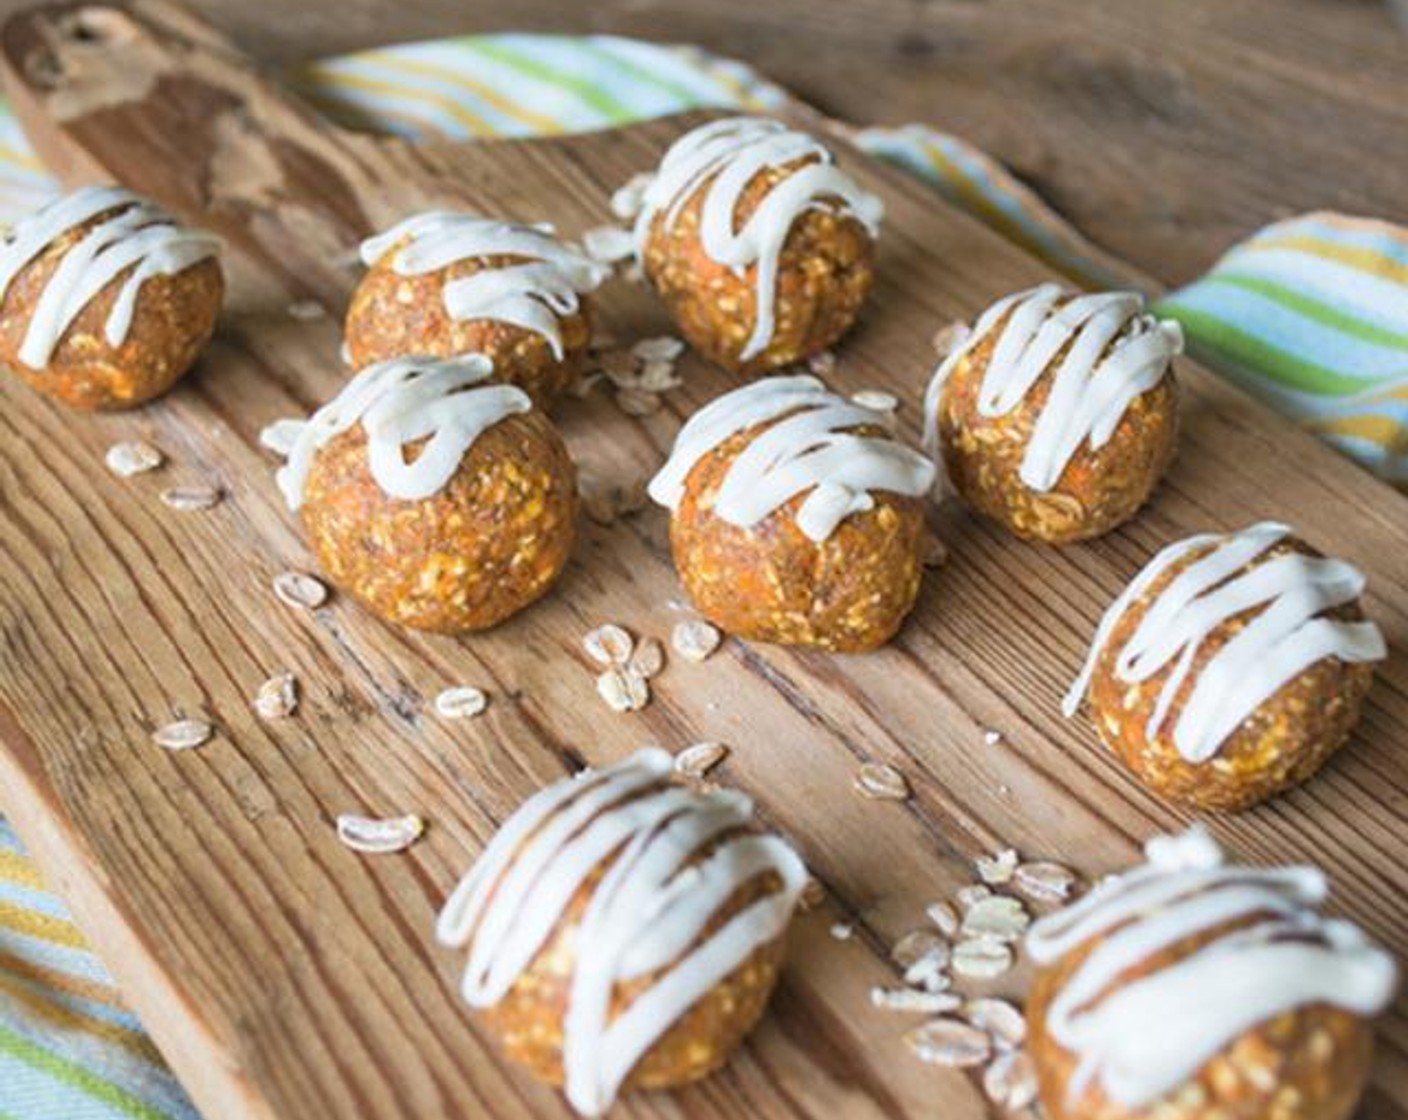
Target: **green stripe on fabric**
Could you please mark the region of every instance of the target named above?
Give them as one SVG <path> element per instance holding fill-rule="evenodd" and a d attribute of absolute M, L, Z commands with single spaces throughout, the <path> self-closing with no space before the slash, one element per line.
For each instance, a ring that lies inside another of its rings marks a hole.
<path fill-rule="evenodd" d="M 1295 289 L 1258 277 L 1246 274 L 1213 272 L 1197 283 L 1224 284 L 1263 295 L 1280 303 L 1309 319 L 1341 331 L 1365 342 L 1391 348 L 1408 350 L 1408 334 L 1399 333 L 1358 318 Z"/>
<path fill-rule="evenodd" d="M 1210 314 L 1181 307 L 1174 302 L 1156 305 L 1156 313 L 1175 318 L 1183 324 L 1197 344 L 1216 353 L 1225 353 L 1267 379 L 1288 387 L 1324 396 L 1336 396 L 1360 392 L 1371 386 L 1361 379 L 1345 376 L 1334 370 L 1302 359 Z"/>
<path fill-rule="evenodd" d="M 79 1090 L 137 1120 L 171 1120 L 168 1115 L 82 1067 L 62 1059 L 0 1025 L 0 1050 L 66 1084 Z"/>
<path fill-rule="evenodd" d="M 633 59 L 611 51 L 596 43 L 584 39 L 579 45 L 583 51 L 667 93 L 688 105 L 696 105 L 699 101 L 699 93 L 643 66 Z"/>
<path fill-rule="evenodd" d="M 535 78 L 572 91 L 585 102 L 617 122 L 629 122 L 637 119 L 637 114 L 603 91 L 600 86 L 552 68 L 531 57 L 503 45 L 470 38 L 457 40 L 469 49 Z"/>

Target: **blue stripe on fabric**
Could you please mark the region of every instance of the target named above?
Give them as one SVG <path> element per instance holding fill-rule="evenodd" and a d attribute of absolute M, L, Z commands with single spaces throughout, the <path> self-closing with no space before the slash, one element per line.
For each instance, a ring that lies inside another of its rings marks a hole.
<path fill-rule="evenodd" d="M 1408 323 L 1408 287 L 1347 264 L 1290 248 L 1265 248 L 1252 243 L 1234 248 L 1215 266 L 1210 275 L 1225 271 L 1245 272 L 1277 282 L 1388 330 L 1403 331 Z M 1175 301 L 1181 298 L 1182 291 L 1167 297 Z"/>
<path fill-rule="evenodd" d="M 1365 341 L 1294 312 L 1275 300 L 1245 289 L 1231 286 L 1195 283 L 1164 302 L 1164 306 L 1181 307 L 1211 315 L 1298 358 L 1327 367 L 1346 377 L 1369 383 L 1408 375 L 1408 364 L 1403 351 Z"/>

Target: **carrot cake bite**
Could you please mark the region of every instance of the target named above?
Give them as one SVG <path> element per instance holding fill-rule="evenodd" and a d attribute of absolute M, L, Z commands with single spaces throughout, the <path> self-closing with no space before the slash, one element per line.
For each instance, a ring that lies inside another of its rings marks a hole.
<path fill-rule="evenodd" d="M 882 203 L 836 166 L 831 152 L 818 139 L 769 119 L 740 117 L 713 121 L 685 135 L 670 148 L 642 195 L 635 226 L 636 251 L 646 274 L 666 304 L 684 337 L 702 354 L 723 367 L 749 375 L 765 373 L 823 351 L 852 327 L 873 283 L 875 242 L 883 212 Z"/>
<path fill-rule="evenodd" d="M 1246 808 L 1312 776 L 1349 737 L 1373 677 L 1372 663 L 1386 656 L 1378 626 L 1364 619 L 1360 603 L 1365 577 L 1347 562 L 1320 556 L 1284 525 L 1266 522 L 1235 533 L 1198 535 L 1162 549 L 1111 606 L 1098 627 L 1086 665 L 1064 702 L 1067 716 L 1075 713 L 1084 698 L 1099 736 L 1154 793 L 1203 809 L 1233 811 Z"/>
<path fill-rule="evenodd" d="M 965 340 L 941 362 L 930 384 L 925 404 L 926 447 L 946 472 L 950 485 L 965 502 L 1025 538 L 1060 544 L 1102 535 L 1130 518 L 1146 502 L 1174 455 L 1178 422 L 1177 391 L 1170 360 L 1183 350 L 1182 330 L 1176 322 L 1159 320 L 1145 311 L 1143 297 L 1133 292 L 1074 294 L 1052 283 L 1000 299 L 981 315 Z"/>
<path fill-rule="evenodd" d="M 725 1063 L 763 1013 L 783 962 L 785 932 L 807 878 L 802 861 L 782 839 L 757 832 L 749 800 L 738 793 L 691 789 L 672 780 L 672 756 L 653 748 L 609 768 L 585 771 L 539 791 L 510 816 L 445 904 L 436 927 L 441 943 L 469 952 L 461 992 L 508 1055 L 546 1083 L 562 1086 L 571 1105 L 584 1116 L 600 1116 L 625 1090 L 673 1088 L 702 1078 Z"/>
<path fill-rule="evenodd" d="M 717 626 L 747 639 L 847 652 L 878 648 L 894 635 L 915 602 L 921 582 L 926 546 L 925 500 L 935 472 L 923 455 L 892 437 L 883 414 L 832 393 L 814 376 L 769 377 L 718 398 L 693 416 L 680 433 L 671 456 L 649 486 L 650 497 L 671 510 L 671 541 L 676 569 L 696 609 Z"/>
<path fill-rule="evenodd" d="M 409 218 L 361 244 L 361 257 L 369 268 L 353 295 L 345 323 L 347 353 L 354 369 L 388 358 L 416 355 L 442 357 L 481 352 L 494 362 L 495 379 L 523 387 L 540 407 L 548 404 L 575 380 L 592 336 L 589 294 L 601 284 L 610 270 L 558 239 L 550 225 L 518 225 L 463 213 L 429 211 Z"/>
<path fill-rule="evenodd" d="M 0 360 L 36 390 L 79 409 L 118 409 L 136 406 L 164 393 L 189 369 L 211 338 L 223 299 L 224 281 L 218 258 L 220 243 L 212 234 L 182 227 L 158 206 L 119 186 L 82 187 L 16 223 L 0 245 Z"/>
<path fill-rule="evenodd" d="M 311 544 L 330 580 L 388 621 L 409 627 L 447 633 L 482 630 L 507 619 L 549 591 L 565 565 L 575 536 L 575 468 L 557 431 L 521 388 L 493 382 L 493 363 L 481 354 L 449 359 L 405 358 L 374 364 L 355 376 L 337 397 L 296 428 L 276 432 L 269 444 L 284 443 L 288 459 L 277 479 L 290 508 L 299 512 Z"/>
<path fill-rule="evenodd" d="M 1398 985 L 1393 959 L 1350 923 L 1320 916 L 1328 883 L 1314 867 L 1251 868 L 1228 864 L 1206 831 L 1197 828 L 1181 836 L 1156 838 L 1147 847 L 1148 862 L 1097 887 L 1075 904 L 1035 923 L 1027 939 L 1028 954 L 1039 967 L 1028 1006 L 1028 1048 L 1038 1070 L 1042 1103 L 1051 1120 L 1347 1120 L 1363 1092 L 1373 1051 L 1372 1018 L 1389 1006 Z"/>

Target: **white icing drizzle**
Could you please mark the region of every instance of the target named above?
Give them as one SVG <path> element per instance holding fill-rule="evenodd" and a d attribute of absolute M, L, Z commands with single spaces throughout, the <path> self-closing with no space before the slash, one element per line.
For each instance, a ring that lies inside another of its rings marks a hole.
<path fill-rule="evenodd" d="M 389 497 L 417 501 L 438 493 L 452 478 L 466 452 L 483 432 L 511 415 L 530 411 L 531 399 L 518 387 L 489 383 L 494 364 L 484 355 L 472 354 L 445 360 L 411 357 L 375 363 L 357 374 L 335 398 L 319 409 L 305 422 L 281 420 L 270 426 L 266 446 L 288 448 L 286 464 L 277 472 L 276 480 L 291 510 L 300 508 L 310 469 L 319 449 L 360 422 L 366 433 L 371 476 Z M 414 462 L 406 462 L 405 447 L 430 437 Z"/>
<path fill-rule="evenodd" d="M 455 320 L 497 320 L 543 336 L 559 361 L 564 355 L 559 319 L 578 312 L 581 295 L 595 290 L 610 274 L 610 269 L 557 240 L 552 225 L 518 225 L 462 213 L 433 211 L 416 215 L 361 243 L 361 260 L 370 267 L 395 248 L 392 268 L 403 277 L 431 273 L 460 261 L 497 256 L 524 258 L 518 263 L 480 270 L 448 282 L 442 291 L 446 312 Z"/>
<path fill-rule="evenodd" d="M 663 213 L 664 228 L 669 229 L 696 190 L 712 178 L 701 212 L 700 237 L 705 253 L 741 277 L 749 266 L 756 265 L 756 325 L 740 356 L 744 361 L 759 355 L 771 341 L 775 327 L 775 297 L 780 255 L 790 229 L 799 216 L 808 210 L 829 210 L 858 219 L 875 238 L 883 215 L 883 204 L 835 166 L 831 152 L 816 139 L 773 120 L 739 117 L 714 121 L 689 132 L 671 146 L 643 194 L 634 232 L 637 257 L 642 259 L 656 217 Z M 736 210 L 743 192 L 758 174 L 803 159 L 813 159 L 773 187 L 740 230 L 736 228 Z"/>
<path fill-rule="evenodd" d="M 606 1111 L 634 1066 L 675 1022 L 759 947 L 781 937 L 807 878 L 803 863 L 782 839 L 742 832 L 751 816 L 751 803 L 742 795 L 724 792 L 702 793 L 668 782 L 674 762 L 666 752 L 651 748 L 618 765 L 558 782 L 530 798 L 507 821 L 447 901 L 436 924 L 441 943 L 470 948 L 461 991 L 471 1007 L 490 1007 L 502 1000 L 550 938 L 569 903 L 592 872 L 615 853 L 614 860 L 593 891 L 574 941 L 576 952 L 563 1031 L 564 1092 L 575 1109 L 590 1117 Z M 768 872 L 777 873 L 782 889 L 755 900 L 706 937 L 705 928 L 737 888 Z M 669 968 L 613 1019 L 610 1000 L 617 985 Z M 713 843 L 711 852 L 696 864 L 685 866 L 695 853 Z"/>
<path fill-rule="evenodd" d="M 1144 298 L 1133 291 L 1075 295 L 1050 282 L 1003 298 L 986 310 L 963 341 L 939 365 L 925 394 L 925 448 L 938 457 L 938 414 L 943 389 L 954 369 L 1011 313 L 992 352 L 979 390 L 978 411 L 984 418 L 1002 417 L 1020 405 L 1064 346 L 1072 347 L 1055 370 L 1047 399 L 1035 424 L 1018 473 L 1023 483 L 1041 493 L 1052 489 L 1083 442 L 1097 450 L 1110 439 L 1133 401 L 1163 380 L 1173 356 L 1183 351 L 1183 333 L 1177 321 L 1161 321 L 1144 311 Z"/>
<path fill-rule="evenodd" d="M 219 254 L 220 242 L 213 234 L 178 226 L 169 214 L 129 190 L 112 186 L 84 187 L 51 203 L 16 223 L 0 246 L 0 300 L 23 269 L 57 239 L 104 213 L 113 210 L 67 250 L 35 303 L 17 359 L 27 367 L 38 370 L 47 365 L 67 329 L 87 305 L 124 270 L 130 269 L 105 323 L 104 332 L 108 344 L 120 347 L 130 331 L 140 287 L 151 276 L 177 274 L 202 260 Z"/>
<path fill-rule="evenodd" d="M 1311 665 L 1330 656 L 1348 662 L 1373 662 L 1387 655 L 1382 634 L 1373 622 L 1321 618 L 1323 612 L 1357 601 L 1366 584 L 1362 573 L 1344 561 L 1292 553 L 1274 557 L 1239 575 L 1235 574 L 1291 535 L 1289 526 L 1265 521 L 1230 535 L 1203 534 L 1166 547 L 1147 565 L 1107 610 L 1098 628 L 1083 670 L 1062 704 L 1067 717 L 1074 714 L 1087 690 L 1098 658 L 1125 611 L 1169 568 L 1196 550 L 1208 550 L 1164 587 L 1118 655 L 1115 672 L 1120 680 L 1134 685 L 1170 668 L 1145 731 L 1151 740 L 1157 735 L 1192 668 L 1202 642 L 1233 617 L 1254 609 L 1260 612 L 1215 654 L 1203 669 L 1174 724 L 1174 747 L 1189 762 L 1206 762 L 1256 708 Z"/>
<path fill-rule="evenodd" d="M 846 517 L 875 507 L 871 491 L 882 490 L 915 497 L 926 494 L 934 479 L 934 466 L 923 455 L 891 438 L 856 434 L 851 428 L 886 425 L 886 415 L 832 394 L 815 376 L 768 377 L 722 396 L 696 413 L 680 432 L 670 458 L 648 486 L 653 500 L 674 511 L 683 497 L 686 480 L 696 464 L 714 448 L 752 426 L 786 417 L 754 439 L 734 460 L 718 493 L 713 512 L 728 524 L 749 529 L 804 491 L 812 491 L 797 512 L 796 524 L 812 541 L 825 541 Z"/>
<path fill-rule="evenodd" d="M 1108 1098 L 1127 1108 L 1138 1108 L 1178 1088 L 1241 1034 L 1284 1012 L 1323 1002 L 1366 1017 L 1385 1009 L 1397 985 L 1394 961 L 1348 922 L 1325 919 L 1314 911 L 1328 892 L 1323 874 L 1311 867 L 1266 870 L 1224 866 L 1222 851 L 1200 825 L 1181 836 L 1156 838 L 1146 846 L 1147 864 L 1103 883 L 1075 904 L 1034 924 L 1026 947 L 1038 965 L 1051 965 L 1078 947 L 1095 945 L 1051 1003 L 1046 1022 L 1053 1039 L 1079 1059 L 1067 1091 L 1074 1103 L 1096 1077 Z M 1216 938 L 1182 959 L 1137 980 L 1120 985 L 1121 974 L 1186 939 L 1239 920 L 1247 924 Z"/>

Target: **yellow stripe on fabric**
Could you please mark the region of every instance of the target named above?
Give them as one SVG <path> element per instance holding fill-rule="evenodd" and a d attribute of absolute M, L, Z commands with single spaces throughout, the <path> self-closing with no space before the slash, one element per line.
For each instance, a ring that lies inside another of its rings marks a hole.
<path fill-rule="evenodd" d="M 403 58 L 390 52 L 384 54 L 373 52 L 365 57 L 375 61 L 378 66 L 411 74 L 429 77 L 462 87 L 503 113 L 540 132 L 547 134 L 562 131 L 562 125 L 551 117 L 532 111 L 523 105 L 504 96 L 492 86 L 479 82 L 463 72 L 423 60 Z M 344 73 L 337 71 L 323 73 L 321 79 L 335 86 L 343 80 Z M 485 127 L 491 131 L 498 131 L 486 122 Z"/>
<path fill-rule="evenodd" d="M 35 156 L 31 153 L 17 149 L 10 145 L 0 143 L 0 161 L 16 165 L 35 172 L 45 175 L 49 174 L 48 168 Z"/>
<path fill-rule="evenodd" d="M 10 976 L 0 973 L 0 990 L 27 1008 L 35 1017 L 46 1021 L 50 1029 L 59 1029 L 72 1033 L 80 1033 L 122 1049 L 155 1065 L 162 1065 L 164 1061 L 155 1047 L 145 1034 L 101 1019 L 52 1000 L 28 988 Z"/>
<path fill-rule="evenodd" d="M 17 906 L 0 900 L 0 927 L 12 929 L 22 934 L 74 949 L 89 950 L 89 945 L 79 930 L 71 922 Z"/>
<path fill-rule="evenodd" d="M 1308 235 L 1258 237 L 1249 244 L 1249 250 L 1288 249 L 1303 252 L 1352 267 L 1379 277 L 1408 285 L 1408 264 L 1400 263 L 1370 249 L 1340 244 Z"/>
<path fill-rule="evenodd" d="M 59 990 L 91 1002 L 111 1007 L 116 1010 L 125 1011 L 126 1007 L 114 987 L 101 982 L 47 967 L 17 955 L 0 951 L 0 973 L 8 973 L 25 980 Z"/>
<path fill-rule="evenodd" d="M 24 888 L 43 891 L 47 889 L 34 864 L 19 853 L 9 849 L 0 849 L 0 879 Z"/>
<path fill-rule="evenodd" d="M 453 97 L 377 79 L 312 67 L 309 76 L 326 87 L 340 86 L 362 90 L 369 93 L 399 98 L 404 100 L 423 103 L 443 111 L 475 135 L 481 137 L 498 135 L 498 130 Z M 386 115 L 382 105 L 373 110 L 376 115 Z"/>
<path fill-rule="evenodd" d="M 1307 430 L 1318 433 L 1352 436 L 1381 445 L 1387 449 L 1400 445 L 1408 445 L 1408 433 L 1401 424 L 1389 417 L 1371 413 L 1321 418 L 1307 418 L 1301 422 Z"/>

